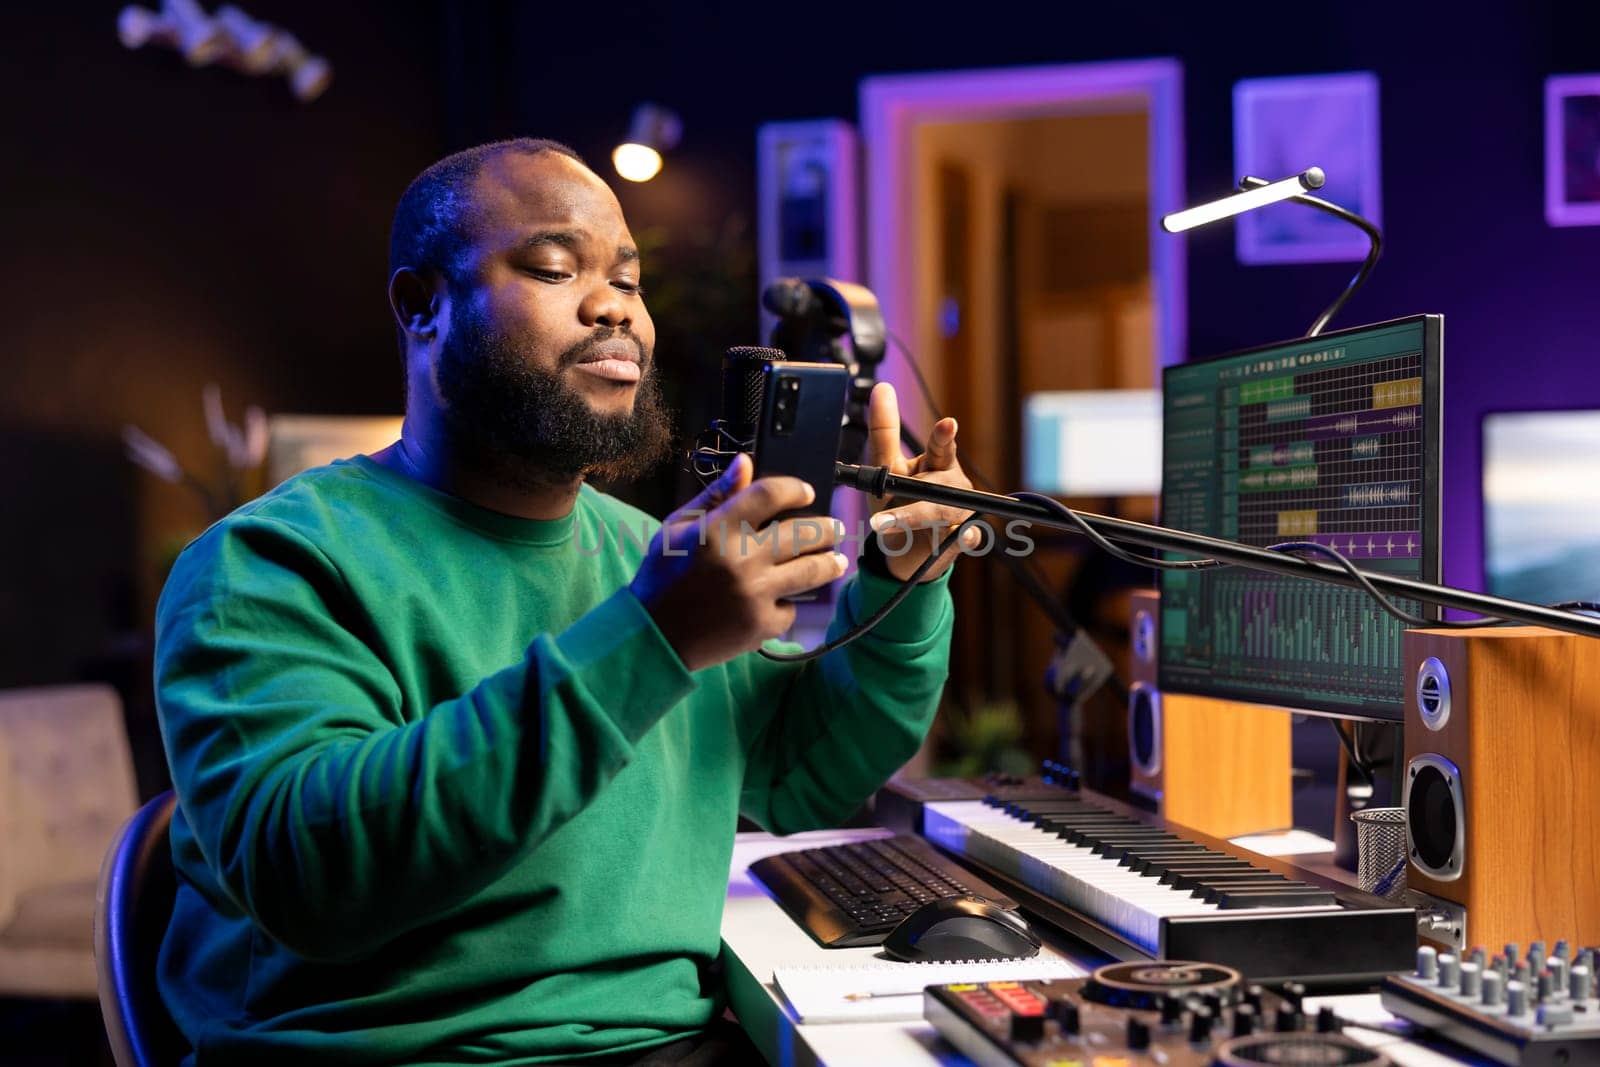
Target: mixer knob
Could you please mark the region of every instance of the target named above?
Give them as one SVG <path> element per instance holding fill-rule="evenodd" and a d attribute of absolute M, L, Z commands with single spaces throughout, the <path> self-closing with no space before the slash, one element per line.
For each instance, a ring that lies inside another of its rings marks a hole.
<path fill-rule="evenodd" d="M 1569 941 L 1565 939 L 1560 939 L 1557 942 L 1553 952 L 1554 955 L 1566 961 L 1570 962 L 1571 958 L 1571 947 Z"/>
<path fill-rule="evenodd" d="M 1209 1009 L 1202 1007 L 1196 1007 L 1190 1017 L 1189 1040 L 1194 1044 L 1204 1044 L 1209 1041 L 1213 1023 L 1213 1016 Z"/>
<path fill-rule="evenodd" d="M 1453 954 L 1443 953 L 1438 957 L 1439 969 L 1437 980 L 1438 986 L 1447 991 L 1454 991 L 1459 985 L 1459 962 Z"/>
<path fill-rule="evenodd" d="M 1547 968 L 1552 976 L 1552 991 L 1558 995 L 1565 991 L 1567 987 L 1569 966 L 1567 961 L 1558 955 L 1552 955 L 1547 961 Z"/>
<path fill-rule="evenodd" d="M 1294 1032 L 1302 1029 L 1303 1017 L 1299 1010 L 1290 1006 L 1286 1006 L 1275 1014 L 1274 1029 L 1279 1032 Z"/>
<path fill-rule="evenodd" d="M 1535 990 L 1535 1000 L 1542 1003 L 1551 997 L 1553 989 L 1553 977 L 1550 969 L 1542 969 L 1537 976 Z"/>
<path fill-rule="evenodd" d="M 1168 995 L 1162 998 L 1160 1006 L 1160 1015 L 1161 1023 L 1166 1026 L 1176 1026 L 1181 1024 L 1185 1006 L 1183 998 L 1173 995 Z"/>
<path fill-rule="evenodd" d="M 1542 941 L 1535 941 L 1530 944 L 1527 959 L 1531 971 L 1535 973 L 1543 969 L 1546 956 L 1546 943 Z"/>
<path fill-rule="evenodd" d="M 1477 998 L 1481 993 L 1481 972 L 1479 966 L 1468 959 L 1460 965 L 1459 992 L 1464 997 Z"/>
<path fill-rule="evenodd" d="M 1593 994 L 1593 980 L 1591 968 L 1583 965 L 1575 965 L 1571 970 L 1569 978 L 1569 989 L 1571 998 L 1575 1001 L 1587 1001 Z"/>
<path fill-rule="evenodd" d="M 1505 944 L 1504 949 L 1504 954 L 1507 960 L 1514 962 L 1518 960 L 1521 956 L 1520 945 L 1515 942 L 1510 942 Z"/>
<path fill-rule="evenodd" d="M 1233 1013 L 1232 1036 L 1237 1037 L 1247 1036 L 1255 1032 L 1258 1019 L 1258 1015 L 1255 1008 L 1247 1003 L 1238 1006 Z"/>
<path fill-rule="evenodd" d="M 1258 1015 L 1261 1011 L 1262 1007 L 1262 1000 L 1264 993 L 1263 987 L 1257 984 L 1251 984 L 1246 988 L 1245 997 L 1245 1002 L 1251 1006 Z"/>
<path fill-rule="evenodd" d="M 1126 1044 L 1130 1051 L 1143 1051 L 1149 1048 L 1151 1037 L 1150 1029 L 1147 1024 L 1135 1017 L 1130 1017 L 1127 1026 Z"/>
<path fill-rule="evenodd" d="M 1438 971 L 1438 951 L 1432 947 L 1424 945 L 1418 948 L 1416 956 L 1416 962 L 1415 975 L 1426 981 L 1432 981 L 1436 979 Z"/>
<path fill-rule="evenodd" d="M 1482 970 L 1487 964 L 1487 954 L 1485 949 L 1481 946 L 1476 946 L 1471 951 L 1468 958 L 1473 962 Z"/>
<path fill-rule="evenodd" d="M 1288 982 L 1283 985 L 1282 990 L 1283 997 L 1298 1009 L 1302 1006 L 1302 1001 L 1306 993 L 1306 988 L 1303 984 L 1296 982 Z"/>
<path fill-rule="evenodd" d="M 1066 1000 L 1050 1001 L 1047 1009 L 1048 1013 L 1059 1025 L 1063 1033 L 1067 1035 L 1075 1035 L 1079 1032 L 1081 1025 L 1080 1009 L 1074 1002 Z"/>
<path fill-rule="evenodd" d="M 1481 1003 L 1486 1006 L 1497 1006 L 1504 1002 L 1504 979 L 1498 970 L 1490 969 L 1482 974 L 1481 983 Z"/>
<path fill-rule="evenodd" d="M 1316 1028 L 1319 1033 L 1336 1033 L 1342 1031 L 1342 1022 L 1334 1009 L 1330 1006 L 1325 1005 L 1320 1008 L 1317 1015 Z"/>
<path fill-rule="evenodd" d="M 1037 1043 L 1044 1037 L 1044 1014 L 1026 1014 L 1014 1013 L 1011 1017 L 1011 1027 L 1010 1036 L 1013 1041 L 1028 1043 Z"/>
<path fill-rule="evenodd" d="M 1506 990 L 1508 1014 L 1514 1017 L 1518 1017 L 1526 1015 L 1528 1011 L 1528 993 L 1527 986 L 1521 981 L 1513 980 L 1507 984 Z"/>

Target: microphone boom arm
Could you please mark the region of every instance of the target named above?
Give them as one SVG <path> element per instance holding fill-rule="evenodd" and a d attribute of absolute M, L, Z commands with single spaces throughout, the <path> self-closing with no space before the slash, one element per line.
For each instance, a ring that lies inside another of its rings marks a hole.
<path fill-rule="evenodd" d="M 1207 556 L 1232 565 L 1358 589 L 1361 585 L 1343 567 L 1230 541 L 1092 513 L 1077 512 L 1090 527 L 1110 540 L 1163 550 Z M 896 497 L 939 503 L 980 513 L 1022 520 L 1065 531 L 1082 533 L 1044 506 L 1002 495 L 890 474 L 887 468 L 840 463 L 836 463 L 836 483 L 879 497 Z M 1382 592 L 1488 616 L 1542 626 L 1582 636 L 1600 638 L 1600 619 L 1539 605 L 1533 605 L 1373 571 L 1360 572 Z"/>

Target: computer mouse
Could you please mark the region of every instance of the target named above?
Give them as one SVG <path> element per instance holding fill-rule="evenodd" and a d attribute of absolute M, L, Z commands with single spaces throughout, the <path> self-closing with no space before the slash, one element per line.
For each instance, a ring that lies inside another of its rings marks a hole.
<path fill-rule="evenodd" d="M 885 955 L 904 962 L 943 961 L 1032 957 L 1040 952 L 1041 940 L 1018 915 L 982 897 L 970 895 L 933 900 L 908 915 L 889 933 L 882 945 Z"/>

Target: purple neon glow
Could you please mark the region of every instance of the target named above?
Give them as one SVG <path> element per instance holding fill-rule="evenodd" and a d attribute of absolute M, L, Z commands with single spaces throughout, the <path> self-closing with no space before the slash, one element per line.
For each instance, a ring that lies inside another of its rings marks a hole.
<path fill-rule="evenodd" d="M 1546 219 L 1551 226 L 1600 225 L 1600 74 L 1548 77 L 1545 87 L 1545 181 Z"/>
<path fill-rule="evenodd" d="M 1380 151 L 1377 76 L 1366 72 L 1342 74 L 1241 80 L 1234 88 L 1234 139 L 1236 176 L 1250 175 L 1273 181 L 1318 166 L 1326 172 L 1327 184 L 1317 195 L 1364 216 L 1381 227 Z M 1239 261 L 1250 264 L 1359 261 L 1368 254 L 1368 240 L 1362 232 L 1335 217 L 1294 204 L 1277 204 L 1238 217 L 1235 231 Z"/>

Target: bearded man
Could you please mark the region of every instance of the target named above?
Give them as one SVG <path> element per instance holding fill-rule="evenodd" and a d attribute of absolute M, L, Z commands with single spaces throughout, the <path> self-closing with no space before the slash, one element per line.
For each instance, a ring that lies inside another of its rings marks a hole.
<path fill-rule="evenodd" d="M 778 834 L 837 824 L 915 751 L 931 721 L 946 672 L 952 610 L 946 586 L 951 549 L 875 631 L 811 663 L 778 663 L 753 653 L 793 624 L 791 596 L 841 577 L 847 567 L 832 525 L 820 539 L 774 517 L 828 490 L 785 477 L 752 480 L 747 456 L 683 510 L 658 524 L 585 482 L 638 475 L 662 458 L 669 442 L 637 252 L 614 194 L 567 147 L 520 139 L 467 150 L 429 167 L 405 192 L 394 219 L 389 295 L 407 368 L 407 413 L 401 440 L 381 451 L 303 473 L 212 526 L 178 560 L 159 603 L 156 677 L 162 728 L 179 800 L 171 834 L 179 891 L 159 964 L 160 989 L 199 1066 L 738 1061 L 752 1049 L 726 1021 L 715 962 L 734 830 L 741 812 Z M 839 597 L 835 635 L 873 613 L 934 550 L 934 530 L 966 516 L 919 503 L 892 509 L 912 534 L 908 551 L 870 551 Z M 871 461 L 964 487 L 950 419 L 936 426 L 926 455 L 904 458 L 893 391 L 881 386 L 871 399 Z M 620 529 L 650 530 L 648 550 Z M 767 535 L 745 545 L 742 523 Z"/>

